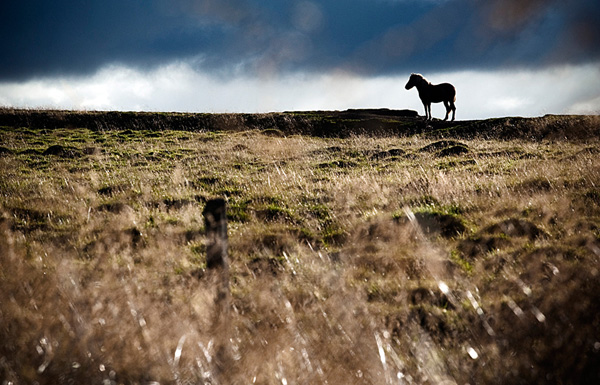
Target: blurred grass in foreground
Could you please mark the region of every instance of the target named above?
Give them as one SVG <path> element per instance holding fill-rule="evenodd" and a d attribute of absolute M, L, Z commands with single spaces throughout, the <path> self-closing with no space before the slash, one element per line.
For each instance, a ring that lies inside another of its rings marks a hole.
<path fill-rule="evenodd" d="M 598 138 L 582 141 L 483 140 L 479 139 L 438 140 L 420 136 L 320 138 L 255 130 L 231 132 L 71 128 L 41 129 L 4 127 L 0 132 L 0 232 L 0 378 L 6 383 L 340 383 L 591 383 L 600 379 L 600 278 L 600 167 Z M 228 202 L 232 305 L 229 330 L 214 328 L 214 290 L 205 268 L 205 245 L 202 210 L 207 198 L 225 196 Z M 226 349 L 230 370 L 219 372 L 219 349 Z"/>

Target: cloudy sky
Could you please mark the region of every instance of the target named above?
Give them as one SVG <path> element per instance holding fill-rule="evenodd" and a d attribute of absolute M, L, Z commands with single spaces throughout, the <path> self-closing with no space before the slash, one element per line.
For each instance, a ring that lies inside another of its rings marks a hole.
<path fill-rule="evenodd" d="M 551 113 L 600 113 L 600 0 L 202 0 L 112 0 L 92 1 L 70 0 L 4 0 L 0 5 L 0 106 L 79 109 L 214 112 L 260 112 L 298 110 L 364 108 L 412 108 L 424 114 L 416 90 L 407 91 L 403 88 L 411 72 L 423 73 L 432 83 L 451 82 L 457 87 L 457 119 L 469 119 L 512 115 L 535 116 Z M 433 116 L 443 117 L 443 105 L 433 105 Z"/>

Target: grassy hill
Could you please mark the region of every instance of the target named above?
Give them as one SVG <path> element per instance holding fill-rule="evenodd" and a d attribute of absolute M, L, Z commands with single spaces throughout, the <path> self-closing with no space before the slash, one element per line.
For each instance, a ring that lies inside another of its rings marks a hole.
<path fill-rule="evenodd" d="M 410 111 L 362 110 L 243 114 L 200 114 L 49 111 L 0 109 L 0 334 L 0 379 L 14 383 L 192 383 L 410 383 L 594 383 L 600 379 L 600 218 L 600 118 L 596 116 L 554 116 L 427 123 Z M 231 302 L 225 315 L 218 312 L 212 275 L 206 268 L 206 242 L 202 209 L 212 197 L 225 197 L 228 205 Z"/>
<path fill-rule="evenodd" d="M 156 131 L 169 130 L 198 132 L 205 131 L 239 132 L 249 130 L 271 131 L 272 135 L 278 133 L 283 136 L 302 135 L 331 138 L 345 138 L 356 135 L 407 137 L 418 134 L 432 138 L 439 137 L 450 137 L 472 139 L 577 140 L 596 139 L 600 134 L 600 123 L 597 116 L 580 116 L 548 115 L 537 118 L 508 117 L 483 120 L 447 122 L 436 120 L 427 123 L 412 110 L 367 109 L 339 111 L 319 111 L 247 114 L 154 113 L 150 112 L 22 110 L 5 108 L 0 110 L 0 126 L 25 127 L 33 129 L 86 128 L 94 131 L 117 130 L 147 130 Z"/>

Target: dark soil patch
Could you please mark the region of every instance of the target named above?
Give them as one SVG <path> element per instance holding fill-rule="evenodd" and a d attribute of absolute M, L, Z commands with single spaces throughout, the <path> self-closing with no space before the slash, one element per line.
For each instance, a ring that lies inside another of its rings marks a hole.
<path fill-rule="evenodd" d="M 166 198 L 161 200 L 148 202 L 147 205 L 148 207 L 157 208 L 163 208 L 168 211 L 173 210 L 178 210 L 191 205 L 197 204 L 198 200 L 194 199 L 184 199 L 170 198 Z"/>
<path fill-rule="evenodd" d="M 295 248 L 295 239 L 294 234 L 282 229 L 256 236 L 252 241 L 254 249 L 258 252 L 258 254 L 282 256 L 284 252 L 288 253 Z"/>
<path fill-rule="evenodd" d="M 127 229 L 109 231 L 108 234 L 101 238 L 92 240 L 82 248 L 82 257 L 86 259 L 93 259 L 96 255 L 100 255 L 108 250 L 115 249 L 120 249 L 129 247 L 136 248 L 145 246 L 145 241 L 142 232 L 137 227 L 125 228 Z"/>
<path fill-rule="evenodd" d="M 334 168 L 348 168 L 357 167 L 358 165 L 356 162 L 347 160 L 335 160 L 330 162 L 320 163 L 317 167 L 321 169 Z"/>
<path fill-rule="evenodd" d="M 594 205 L 599 205 L 600 207 L 600 190 L 590 190 L 584 193 L 584 197 L 585 201 Z"/>
<path fill-rule="evenodd" d="M 12 228 L 15 230 L 26 231 L 30 231 L 38 229 L 42 229 L 47 230 L 48 226 L 48 223 L 51 213 L 27 208 L 14 207 L 9 209 L 14 219 Z"/>
<path fill-rule="evenodd" d="M 453 146 L 446 148 L 445 148 L 437 153 L 437 156 L 441 157 L 452 156 L 460 155 L 469 152 L 468 146 L 464 145 L 455 145 L 457 146 Z"/>
<path fill-rule="evenodd" d="M 208 176 L 204 176 L 206 177 L 201 177 L 199 178 L 195 181 L 190 182 L 191 186 L 195 188 L 210 188 L 214 186 L 219 182 L 219 178 L 218 177 Z"/>
<path fill-rule="evenodd" d="M 121 185 L 116 185 L 106 186 L 99 189 L 98 190 L 98 194 L 106 196 L 111 196 L 125 191 L 128 189 L 129 185 L 123 184 L 119 184 Z"/>
<path fill-rule="evenodd" d="M 495 236 L 475 236 L 468 239 L 462 240 L 458 246 L 458 249 L 463 256 L 471 259 L 483 256 L 492 251 L 499 249 L 503 249 L 511 245 L 511 240 L 505 237 Z"/>
<path fill-rule="evenodd" d="M 316 155 L 331 155 L 338 154 L 342 153 L 343 149 L 341 147 L 337 146 L 329 146 L 331 147 L 317 149 L 311 152 L 311 154 Z"/>
<path fill-rule="evenodd" d="M 466 231 L 466 227 L 463 221 L 459 216 L 451 214 L 447 214 L 439 212 L 416 212 L 414 215 L 419 225 L 425 233 L 433 235 L 438 234 L 446 238 L 452 238 Z M 400 223 L 406 223 L 409 219 L 403 215 L 402 217 L 395 219 Z"/>
<path fill-rule="evenodd" d="M 6 147 L 0 146 L 0 156 L 6 155 L 10 155 L 14 153 L 12 150 Z"/>
<path fill-rule="evenodd" d="M 284 267 L 281 261 L 275 258 L 259 257 L 255 257 L 249 262 L 248 262 L 247 266 L 255 275 L 259 275 L 268 274 L 272 276 L 276 276 L 284 271 Z"/>
<path fill-rule="evenodd" d="M 342 148 L 338 146 L 330 146 L 332 147 L 328 147 L 324 150 L 328 153 L 338 153 L 342 152 Z"/>
<path fill-rule="evenodd" d="M 170 209 L 178 210 L 184 207 L 189 206 L 196 203 L 195 200 L 185 199 L 166 198 L 161 202 L 166 206 L 167 210 L 172 210 Z"/>
<path fill-rule="evenodd" d="M 439 165 L 438 167 L 443 168 L 447 168 L 465 166 L 478 164 L 477 163 L 474 159 L 466 159 L 468 160 L 456 161 L 450 161 L 444 164 Z"/>
<path fill-rule="evenodd" d="M 548 266 L 548 261 L 553 261 L 562 264 L 566 261 L 580 261 L 584 259 L 587 251 L 585 248 L 581 249 L 576 247 L 571 247 L 564 245 L 559 246 L 546 246 L 534 249 L 523 257 L 524 260 L 529 261 L 536 261 L 536 263 L 543 263 L 546 269 Z M 560 272 L 550 268 L 550 272 L 555 275 Z"/>
<path fill-rule="evenodd" d="M 454 307 L 445 294 L 436 291 L 436 292 L 433 291 L 424 287 L 419 287 L 410 291 L 409 296 L 410 301 L 412 305 L 429 304 L 439 307 L 447 309 L 454 309 Z"/>
<path fill-rule="evenodd" d="M 532 240 L 539 237 L 546 236 L 546 233 L 531 222 L 521 219 L 511 218 L 490 226 L 485 229 L 484 232 L 490 234 L 505 234 L 506 236 L 517 237 L 527 237 Z"/>
<path fill-rule="evenodd" d="M 181 235 L 181 239 L 182 238 L 185 244 L 195 241 L 201 238 L 204 234 L 204 232 L 200 230 L 196 229 L 185 230 Z"/>
<path fill-rule="evenodd" d="M 421 152 L 434 152 L 445 149 L 455 147 L 463 147 L 467 149 L 468 149 L 468 146 L 460 142 L 451 140 L 442 140 L 430 144 L 424 147 L 419 150 Z"/>
<path fill-rule="evenodd" d="M 236 152 L 240 152 L 249 151 L 250 149 L 249 147 L 243 144 L 238 144 L 232 147 L 232 151 Z"/>
<path fill-rule="evenodd" d="M 448 315 L 443 313 L 442 309 L 436 308 L 429 308 L 426 306 L 416 306 L 411 309 L 409 316 L 409 321 L 415 322 L 430 335 L 433 340 L 442 344 L 450 343 L 456 336 L 457 331 L 454 326 L 448 322 Z"/>
<path fill-rule="evenodd" d="M 134 227 L 123 230 L 124 234 L 125 234 L 131 238 L 131 242 L 134 247 L 138 246 L 142 243 L 143 239 L 142 237 L 143 235 L 141 231 L 135 227 Z"/>
<path fill-rule="evenodd" d="M 26 155 L 42 155 L 42 151 L 35 149 L 25 149 L 27 150 L 20 151 L 19 154 Z"/>
<path fill-rule="evenodd" d="M 269 205 L 268 207 L 255 210 L 256 217 L 261 220 L 266 222 L 277 221 L 294 222 L 296 221 L 292 213 L 288 210 L 279 206 L 275 205 Z"/>
<path fill-rule="evenodd" d="M 79 149 L 74 147 L 68 146 L 57 145 L 53 145 L 46 149 L 43 153 L 43 155 L 52 155 L 61 157 L 66 158 L 74 158 L 81 157 L 84 153 Z"/>
<path fill-rule="evenodd" d="M 403 150 L 398 148 L 393 148 L 395 149 L 389 149 L 391 150 L 377 152 L 370 157 L 371 160 L 376 160 L 395 157 L 404 156 L 407 152 Z"/>
<path fill-rule="evenodd" d="M 130 206 L 122 202 L 114 202 L 112 203 L 108 203 L 102 204 L 97 207 L 97 210 L 103 212 L 109 212 L 117 214 L 117 213 L 121 213 L 131 208 Z"/>
<path fill-rule="evenodd" d="M 95 147 L 85 147 L 82 151 L 83 154 L 86 155 L 98 155 L 105 152 L 103 149 Z"/>
<path fill-rule="evenodd" d="M 13 230 L 22 231 L 26 233 L 36 230 L 40 230 L 47 231 L 51 229 L 53 224 L 61 223 L 68 220 L 68 216 L 51 211 L 45 211 L 31 208 L 21 207 L 7 207 L 12 217 L 9 221 Z"/>
<path fill-rule="evenodd" d="M 285 137 L 286 135 L 284 132 L 278 129 L 274 128 L 268 128 L 270 129 L 265 129 L 261 131 L 261 134 L 272 137 Z"/>
<path fill-rule="evenodd" d="M 552 183 L 547 179 L 536 178 L 532 179 L 529 179 L 519 183 L 514 187 L 518 191 L 528 191 L 533 192 L 550 191 L 552 188 Z"/>

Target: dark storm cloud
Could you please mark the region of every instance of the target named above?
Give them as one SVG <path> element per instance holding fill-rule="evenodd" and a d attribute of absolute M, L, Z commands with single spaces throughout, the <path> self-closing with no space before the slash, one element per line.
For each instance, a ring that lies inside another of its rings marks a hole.
<path fill-rule="evenodd" d="M 107 63 L 116 62 L 131 63 L 140 66 L 153 65 L 172 58 L 188 54 L 194 51 L 201 52 L 223 39 L 224 35 L 210 26 L 199 25 L 192 17 L 185 16 L 182 11 L 175 11 L 167 7 L 166 3 L 129 0 L 109 0 L 94 2 L 59 0 L 50 2 L 25 0 L 4 2 L 0 6 L 0 49 L 4 57 L 0 65 L 0 77 L 5 78 L 15 77 L 20 78 L 34 75 L 71 74 L 88 73 Z"/>
<path fill-rule="evenodd" d="M 596 0 L 573 0 L 568 2 L 556 0 L 449 0 L 445 1 L 407 0 L 285 1 L 231 0 L 109 0 L 90 2 L 68 0 L 44 1 L 4 1 L 0 7 L 0 80 L 23 79 L 39 76 L 92 73 L 107 64 L 116 63 L 148 68 L 178 60 L 190 60 L 207 71 L 226 73 L 233 71 L 264 75 L 289 71 L 323 71 L 339 68 L 372 75 L 412 71 L 522 67 L 537 67 L 555 64 L 587 62 L 600 59 L 600 3 Z"/>
<path fill-rule="evenodd" d="M 600 3 L 594 1 L 512 0 L 479 1 L 475 0 L 458 0 L 446 2 L 409 23 L 390 27 L 384 34 L 375 37 L 357 49 L 352 62 L 356 69 L 367 73 L 388 72 L 410 67 L 420 70 L 489 69 L 523 67 L 536 68 L 560 64 L 576 64 L 600 59 L 600 28 L 595 20 L 600 20 Z"/>

